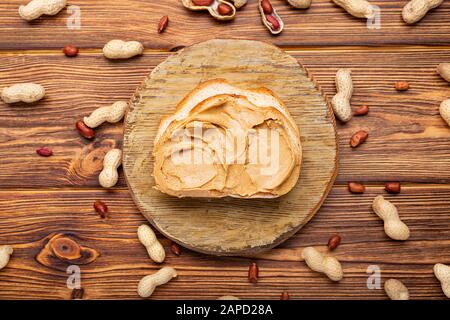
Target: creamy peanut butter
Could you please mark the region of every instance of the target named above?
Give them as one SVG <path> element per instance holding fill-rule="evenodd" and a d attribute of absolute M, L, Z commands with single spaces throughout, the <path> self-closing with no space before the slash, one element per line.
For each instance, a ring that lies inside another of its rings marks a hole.
<path fill-rule="evenodd" d="M 298 129 L 293 127 L 293 120 L 272 106 L 258 107 L 243 96 L 227 94 L 220 94 L 208 98 L 198 104 L 182 119 L 170 122 L 163 135 L 156 140 L 153 153 L 155 159 L 153 172 L 157 189 L 167 194 L 179 197 L 222 197 L 226 196 L 243 197 L 278 197 L 290 191 L 297 181 L 300 173 L 301 153 Z"/>

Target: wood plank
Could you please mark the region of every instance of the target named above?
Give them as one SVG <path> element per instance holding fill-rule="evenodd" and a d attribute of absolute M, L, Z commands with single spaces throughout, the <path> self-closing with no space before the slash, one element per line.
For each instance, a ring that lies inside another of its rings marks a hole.
<path fill-rule="evenodd" d="M 437 279 L 433 276 L 432 267 L 435 262 L 450 263 L 448 253 L 450 249 L 450 185 L 418 185 L 403 188 L 401 195 L 388 196 L 397 206 L 401 216 L 411 229 L 411 239 L 405 242 L 392 241 L 384 234 L 381 220 L 371 211 L 370 205 L 374 196 L 383 192 L 381 187 L 369 187 L 364 195 L 349 194 L 345 187 L 335 187 L 319 212 L 310 223 L 288 241 L 272 251 L 277 255 L 287 255 L 286 259 L 261 258 L 256 260 L 260 268 L 260 279 L 256 285 L 247 282 L 247 269 L 251 259 L 245 258 L 221 258 L 200 254 L 184 249 L 179 258 L 169 251 L 169 241 L 159 237 L 167 251 L 167 258 L 164 265 L 175 267 L 179 273 L 179 278 L 156 290 L 153 299 L 213 299 L 225 294 L 232 294 L 245 299 L 277 299 L 283 290 L 288 290 L 293 299 L 386 299 L 383 290 L 369 290 L 366 286 L 368 265 L 378 265 L 382 270 L 382 282 L 392 277 L 400 279 L 408 286 L 412 299 L 444 299 Z M 0 272 L 0 299 L 44 298 L 65 299 L 70 298 L 70 290 L 66 288 L 66 268 L 70 263 L 61 261 L 47 266 L 41 265 L 35 258 L 45 244 L 51 234 L 62 233 L 74 238 L 78 243 L 98 251 L 100 255 L 94 262 L 80 266 L 83 286 L 88 299 L 137 299 L 136 286 L 141 277 L 154 271 L 159 267 L 149 261 L 145 250 L 137 240 L 136 229 L 144 220 L 133 203 L 127 190 L 117 190 L 110 192 L 99 190 L 42 190 L 36 191 L 19 189 L 0 192 L 0 243 L 13 245 L 15 251 L 9 265 Z M 331 234 L 339 233 L 344 241 L 334 253 L 342 261 L 345 277 L 340 283 L 333 283 L 322 275 L 310 271 L 296 255 L 305 246 L 324 246 Z M 95 199 L 103 199 L 109 206 L 109 216 L 103 220 L 93 211 L 92 204 Z"/>
<path fill-rule="evenodd" d="M 450 96 L 450 86 L 435 73 L 437 63 L 450 60 L 450 50 L 412 47 L 407 49 L 393 48 L 374 48 L 369 51 L 362 48 L 335 48 L 328 50 L 304 50 L 291 52 L 307 68 L 329 98 L 335 93 L 334 75 L 338 67 L 349 67 L 353 69 L 355 92 L 352 102 L 354 106 L 368 104 L 371 110 L 368 116 L 356 118 L 344 125 L 338 123 L 338 131 L 340 142 L 340 170 L 337 182 L 342 183 L 352 180 L 371 182 L 393 181 L 450 183 L 450 152 L 450 130 L 438 113 L 439 103 Z M 6 105 L 0 101 L 0 160 L 2 167 L 0 174 L 0 186 L 25 188 L 78 186 L 83 187 L 98 186 L 97 176 L 101 168 L 103 154 L 113 146 L 121 147 L 122 135 L 122 125 L 104 125 L 97 129 L 97 138 L 91 142 L 80 137 L 74 128 L 74 122 L 98 107 L 120 99 L 128 99 L 139 84 L 154 67 L 165 59 L 168 54 L 148 53 L 142 57 L 122 62 L 108 62 L 100 55 L 95 53 L 83 54 L 74 59 L 66 58 L 60 54 L 36 54 L 1 54 L 0 87 L 19 82 L 32 81 L 44 84 L 48 93 L 44 100 L 33 105 Z M 369 133 L 368 141 L 355 150 L 347 146 L 350 135 L 360 129 L 366 129 Z M 407 92 L 397 93 L 393 88 L 394 81 L 405 80 L 411 82 L 411 89 Z M 35 149 L 45 144 L 54 150 L 54 156 L 47 158 L 37 157 Z M 118 186 L 122 188 L 125 184 L 121 175 Z"/>
<path fill-rule="evenodd" d="M 131 0 L 113 1 L 78 0 L 75 4 L 81 9 L 81 30 L 69 30 L 66 25 L 71 15 L 64 10 L 58 16 L 42 18 L 30 23 L 24 21 L 19 17 L 17 9 L 25 0 L 11 0 L 0 3 L 0 17 L 2 17 L 2 27 L 0 31 L 0 49 L 58 49 L 71 42 L 82 48 L 100 48 L 108 41 L 119 36 L 123 38 L 143 41 L 146 48 L 157 49 L 169 49 L 214 38 L 252 39 L 270 42 L 282 47 L 321 45 L 331 45 L 430 44 L 441 45 L 450 43 L 450 4 L 446 1 L 438 8 L 429 13 L 421 22 L 413 26 L 406 25 L 401 18 L 401 11 L 405 2 L 386 0 L 370 1 L 381 8 L 381 29 L 368 29 L 365 20 L 352 17 L 341 8 L 328 0 L 314 0 L 310 10 L 298 10 L 289 6 L 285 0 L 271 0 L 287 26 L 280 36 L 274 37 L 263 27 L 257 7 L 257 1 L 250 1 L 243 9 L 239 11 L 235 20 L 229 23 L 217 22 L 206 12 L 193 12 L 184 8 L 178 0 L 159 1 Z M 156 26 L 160 18 L 168 13 L 170 17 L 170 23 L 167 31 L 159 36 L 156 31 Z"/>

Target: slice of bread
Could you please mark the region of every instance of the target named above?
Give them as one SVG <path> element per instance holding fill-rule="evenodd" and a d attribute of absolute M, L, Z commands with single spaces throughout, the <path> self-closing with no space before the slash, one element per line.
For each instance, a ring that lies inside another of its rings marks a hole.
<path fill-rule="evenodd" d="M 155 139 L 153 154 L 155 158 L 154 175 L 156 184 L 155 188 L 170 195 L 181 197 L 212 197 L 273 198 L 278 197 L 290 191 L 295 185 L 299 177 L 302 153 L 298 128 L 285 105 L 273 92 L 265 88 L 245 90 L 233 86 L 223 79 L 214 79 L 202 83 L 192 90 L 177 106 L 174 114 L 162 119 Z M 269 153 L 270 159 L 264 158 L 264 152 Z M 201 162 L 192 161 L 197 155 Z M 197 131 L 201 127 L 204 132 Z"/>

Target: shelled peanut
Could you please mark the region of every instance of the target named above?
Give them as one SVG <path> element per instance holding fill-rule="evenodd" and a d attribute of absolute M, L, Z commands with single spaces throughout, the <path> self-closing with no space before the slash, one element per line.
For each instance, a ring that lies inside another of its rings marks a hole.
<path fill-rule="evenodd" d="M 402 16 L 405 23 L 409 24 L 413 24 L 423 19 L 428 12 L 429 11 L 439 6 L 443 3 L 443 0 L 412 0 L 405 5 L 402 11 Z"/>
<path fill-rule="evenodd" d="M 0 247 L 0 270 L 4 268 L 9 263 L 10 257 L 13 253 L 13 248 L 9 245 L 3 245 L 1 246 Z"/>
<path fill-rule="evenodd" d="M 410 237 L 410 232 L 408 227 L 399 217 L 397 209 L 394 204 L 387 200 L 385 200 L 383 196 L 379 195 L 374 200 L 372 206 L 373 210 L 384 222 L 384 228 L 385 232 L 391 239 L 398 240 L 406 240 Z"/>
<path fill-rule="evenodd" d="M 173 278 L 177 277 L 177 273 L 175 269 L 171 267 L 164 267 L 155 273 L 144 277 L 140 281 L 138 285 L 138 293 L 140 297 L 146 298 L 151 296 L 156 288 L 157 287 L 167 283 Z"/>
<path fill-rule="evenodd" d="M 364 0 L 333 0 L 334 3 L 341 7 L 354 17 L 361 18 L 369 18 L 373 17 L 374 13 L 373 7 L 371 5 L 368 1 Z"/>
<path fill-rule="evenodd" d="M 280 16 L 279 16 L 269 0 L 259 0 L 259 8 L 261 16 L 261 18 L 263 23 L 270 32 L 275 35 L 281 33 L 284 27 L 284 24 Z"/>
<path fill-rule="evenodd" d="M 112 123 L 116 123 L 120 121 L 123 117 L 128 107 L 128 103 L 125 101 L 118 101 L 109 106 L 101 107 L 93 111 L 88 117 L 84 117 L 83 121 L 87 126 L 91 128 L 95 128 L 105 122 Z"/>
<path fill-rule="evenodd" d="M 43 86 L 39 84 L 33 83 L 20 83 L 4 88 L 1 93 L 1 98 L 5 103 L 10 104 L 19 102 L 32 103 L 42 99 L 45 95 L 45 90 Z"/>

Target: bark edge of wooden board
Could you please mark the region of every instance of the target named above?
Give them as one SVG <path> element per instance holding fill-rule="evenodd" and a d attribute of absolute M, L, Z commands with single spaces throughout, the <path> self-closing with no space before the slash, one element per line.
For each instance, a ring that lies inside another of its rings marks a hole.
<path fill-rule="evenodd" d="M 123 159 L 125 176 L 134 200 L 140 210 L 153 226 L 170 239 L 190 249 L 207 254 L 224 255 L 254 254 L 276 246 L 291 236 L 309 221 L 318 210 L 333 185 L 337 172 L 338 149 L 336 127 L 331 108 L 320 90 L 297 60 L 275 46 L 256 41 L 240 40 L 210 40 L 187 48 L 168 58 L 154 69 L 135 92 L 125 121 Z M 180 199 L 167 196 L 154 189 L 152 147 L 161 117 L 173 113 L 178 102 L 199 83 L 214 78 L 224 78 L 232 84 L 242 88 L 267 87 L 277 94 L 289 109 L 300 130 L 303 152 L 302 169 L 298 183 L 288 194 L 276 199 L 243 199 L 225 198 L 213 200 L 207 199 Z"/>

